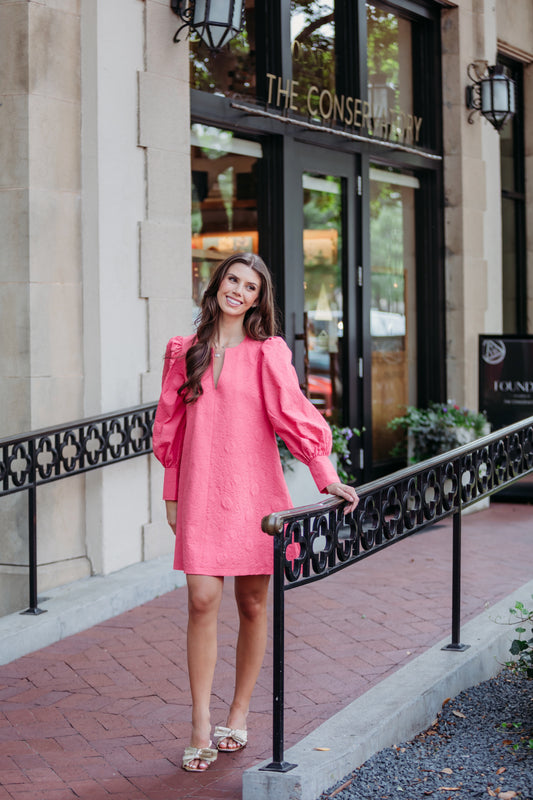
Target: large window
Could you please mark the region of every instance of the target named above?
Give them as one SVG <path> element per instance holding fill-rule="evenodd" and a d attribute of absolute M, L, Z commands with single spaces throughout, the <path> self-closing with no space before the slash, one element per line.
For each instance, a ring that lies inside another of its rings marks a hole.
<path fill-rule="evenodd" d="M 231 132 L 200 124 L 193 124 L 191 134 L 192 200 L 192 247 L 193 297 L 195 305 L 198 309 L 202 294 L 216 265 L 233 252 L 245 251 L 258 252 L 258 221 L 257 217 L 258 163 L 262 156 L 261 144 L 239 138 Z"/>
<path fill-rule="evenodd" d="M 375 462 L 386 462 L 390 457 L 390 452 L 398 436 L 386 427 L 392 418 L 402 414 L 409 403 L 416 403 L 416 352 L 415 229 L 415 192 L 419 184 L 417 178 L 411 175 L 375 168 L 370 171 L 371 185 L 370 215 L 371 273 L 372 400 L 372 427 L 373 457 Z"/>

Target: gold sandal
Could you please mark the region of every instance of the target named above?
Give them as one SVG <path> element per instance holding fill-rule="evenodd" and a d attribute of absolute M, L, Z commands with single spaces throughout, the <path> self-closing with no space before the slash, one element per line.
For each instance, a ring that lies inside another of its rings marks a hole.
<path fill-rule="evenodd" d="M 208 748 L 197 748 L 191 745 L 185 748 L 184 754 L 182 760 L 182 768 L 187 771 L 196 772 L 205 772 L 209 767 L 213 763 L 217 760 L 218 753 L 217 749 L 212 748 L 212 743 L 210 740 Z M 199 766 L 195 767 L 190 766 L 193 761 L 207 762 L 207 767 L 201 768 Z"/>
<path fill-rule="evenodd" d="M 222 726 L 215 726 L 214 737 L 217 744 L 217 748 L 219 752 L 235 753 L 238 752 L 246 747 L 248 737 L 247 730 L 239 729 L 232 729 Z M 230 748 L 220 748 L 220 742 L 224 739 L 231 739 L 239 746 Z"/>

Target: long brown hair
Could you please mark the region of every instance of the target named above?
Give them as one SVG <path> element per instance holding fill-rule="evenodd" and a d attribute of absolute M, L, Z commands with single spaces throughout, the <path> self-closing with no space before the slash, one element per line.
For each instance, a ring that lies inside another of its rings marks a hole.
<path fill-rule="evenodd" d="M 197 328 L 195 342 L 186 353 L 186 369 L 187 379 L 178 390 L 178 394 L 183 395 L 185 403 L 193 403 L 202 395 L 201 379 L 212 359 L 211 349 L 218 327 L 221 310 L 217 299 L 217 295 L 220 285 L 232 264 L 241 263 L 254 269 L 260 276 L 260 288 L 257 304 L 246 312 L 243 323 L 246 336 L 255 340 L 261 341 L 277 334 L 278 328 L 271 275 L 263 260 L 259 256 L 252 253 L 234 253 L 218 265 L 213 274 L 201 300 L 200 313 L 197 319 Z"/>

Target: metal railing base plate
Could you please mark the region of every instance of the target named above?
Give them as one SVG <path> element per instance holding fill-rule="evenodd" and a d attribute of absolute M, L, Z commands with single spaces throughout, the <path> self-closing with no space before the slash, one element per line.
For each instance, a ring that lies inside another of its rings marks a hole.
<path fill-rule="evenodd" d="M 259 768 L 259 771 L 266 771 L 282 773 L 288 772 L 293 769 L 297 767 L 297 764 L 293 764 L 285 761 L 281 762 L 273 762 L 264 767 Z"/>

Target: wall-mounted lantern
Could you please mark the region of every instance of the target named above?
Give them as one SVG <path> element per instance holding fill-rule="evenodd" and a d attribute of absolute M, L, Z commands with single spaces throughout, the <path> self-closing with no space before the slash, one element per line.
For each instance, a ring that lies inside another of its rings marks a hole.
<path fill-rule="evenodd" d="M 486 60 L 476 60 L 467 67 L 467 74 L 473 85 L 466 87 L 466 107 L 472 110 L 467 121 L 474 123 L 474 114 L 479 111 L 493 126 L 499 132 L 507 121 L 512 118 L 516 111 L 515 90 L 515 83 L 508 75 L 505 67 L 501 65 L 489 66 Z"/>
<path fill-rule="evenodd" d="M 174 37 L 173 42 L 179 42 L 178 34 L 186 27 L 198 34 L 202 40 L 212 52 L 217 52 L 235 36 L 243 28 L 243 6 L 244 0 L 171 0 L 170 7 L 182 20 L 184 24 L 179 28 Z"/>

